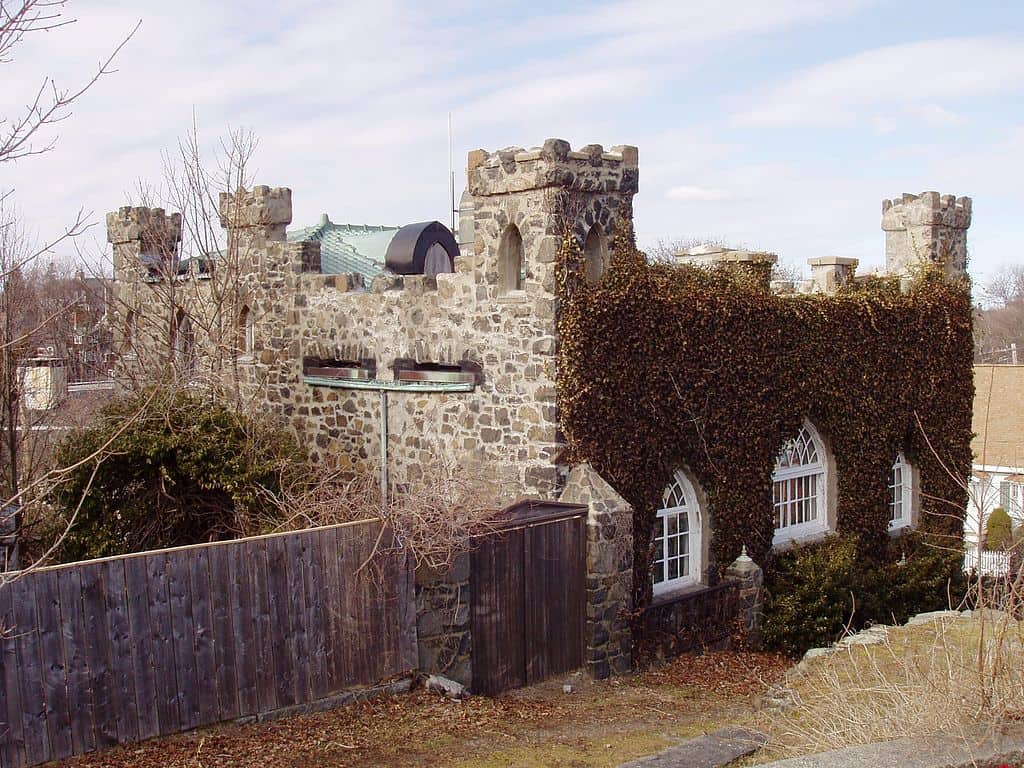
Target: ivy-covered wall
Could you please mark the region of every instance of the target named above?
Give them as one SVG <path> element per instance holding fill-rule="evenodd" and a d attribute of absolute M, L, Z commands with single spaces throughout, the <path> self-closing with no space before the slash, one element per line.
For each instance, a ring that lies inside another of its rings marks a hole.
<path fill-rule="evenodd" d="M 939 269 L 923 272 L 907 294 L 893 280 L 870 280 L 831 295 L 782 297 L 770 293 L 762 276 L 695 267 L 647 264 L 626 226 L 620 228 L 612 267 L 599 284 L 590 287 L 579 277 L 582 258 L 576 238 L 565 237 L 560 255 L 558 404 L 570 463 L 590 462 L 635 509 L 635 604 L 639 609 L 650 602 L 651 531 L 656 511 L 675 468 L 684 466 L 697 478 L 708 500 L 711 533 L 709 580 L 716 580 L 745 544 L 750 555 L 767 570 L 769 585 L 780 558 L 771 551 L 773 532 L 772 474 L 778 451 L 808 417 L 831 447 L 838 479 L 837 530 L 855 543 L 860 568 L 870 569 L 890 564 L 922 543 L 959 546 L 966 493 L 960 478 L 968 477 L 971 462 L 972 336 L 969 288 L 944 279 Z M 892 545 L 888 531 L 891 466 L 900 450 L 919 471 L 921 508 L 916 534 Z M 959 567 L 958 555 L 928 557 L 939 583 Z"/>

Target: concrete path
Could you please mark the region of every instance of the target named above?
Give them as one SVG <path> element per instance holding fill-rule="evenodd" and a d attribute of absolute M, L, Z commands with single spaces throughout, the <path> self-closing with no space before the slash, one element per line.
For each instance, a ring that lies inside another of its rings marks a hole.
<path fill-rule="evenodd" d="M 653 755 L 623 764 L 620 768 L 717 768 L 756 751 L 767 741 L 764 734 L 735 726 L 730 726 L 691 740 Z"/>

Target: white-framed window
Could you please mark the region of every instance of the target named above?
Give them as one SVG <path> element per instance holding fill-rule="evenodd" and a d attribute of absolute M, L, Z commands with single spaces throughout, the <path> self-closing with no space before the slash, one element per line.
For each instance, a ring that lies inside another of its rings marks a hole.
<path fill-rule="evenodd" d="M 1021 509 L 1022 491 L 1024 487 L 1021 483 L 1011 480 L 1003 480 L 999 482 L 999 507 L 1003 508 L 1006 512 L 1012 515 L 1016 513 Z"/>
<path fill-rule="evenodd" d="M 677 470 L 664 492 L 662 506 L 657 513 L 654 530 L 654 554 L 652 562 L 653 593 L 657 595 L 700 580 L 702 571 L 702 549 L 700 512 L 694 488 L 682 471 Z"/>
<path fill-rule="evenodd" d="M 901 451 L 891 469 L 889 488 L 889 530 L 894 530 L 905 527 L 910 526 L 912 522 L 913 478 L 912 468 Z"/>
<path fill-rule="evenodd" d="M 828 530 L 827 515 L 827 472 L 825 452 L 823 444 L 813 427 L 806 421 L 796 436 L 786 442 L 777 456 L 773 479 L 773 499 L 775 523 L 774 545 L 819 534 Z"/>

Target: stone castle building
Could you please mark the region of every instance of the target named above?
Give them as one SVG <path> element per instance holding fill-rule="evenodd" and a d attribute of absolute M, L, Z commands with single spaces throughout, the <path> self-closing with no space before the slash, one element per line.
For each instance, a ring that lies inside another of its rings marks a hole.
<path fill-rule="evenodd" d="M 388 491 L 414 490 L 448 467 L 498 480 L 502 500 L 529 497 L 581 503 L 590 509 L 587 528 L 587 661 L 598 676 L 630 668 L 629 614 L 633 606 L 633 509 L 590 466 L 560 467 L 563 445 L 555 394 L 558 297 L 556 266 L 564 234 L 571 231 L 583 253 L 581 278 L 594 285 L 614 261 L 616 227 L 632 220 L 632 198 L 638 190 L 638 152 L 636 147 L 588 145 L 574 152 L 566 141 L 550 139 L 541 148 L 470 152 L 458 233 L 430 221 L 399 228 L 337 226 L 325 214 L 316 226 L 286 232 L 292 218 L 291 189 L 261 186 L 220 196 L 220 217 L 228 235 L 225 249 L 204 259 L 181 260 L 182 217 L 159 209 L 123 208 L 107 215 L 108 240 L 113 244 L 115 277 L 112 321 L 121 355 L 118 376 L 149 381 L 160 376 L 227 386 L 245 407 L 284 418 L 321 465 L 349 472 L 374 472 Z M 928 192 L 882 202 L 888 271 L 904 278 L 920 262 L 942 263 L 950 275 L 964 274 L 971 200 Z M 681 554 L 655 560 L 655 595 L 708 582 L 708 517 L 696 513 L 702 502 L 680 472 L 666 491 L 666 519 L 688 525 L 691 575 L 671 571 Z M 856 279 L 857 259 L 825 256 L 810 260 L 811 280 L 773 282 L 777 293 L 831 293 Z M 430 670 L 453 627 L 464 634 L 464 612 L 431 620 L 433 593 L 425 587 L 420 593 L 421 665 Z M 775 255 L 725 249 L 701 249 L 678 255 L 681 260 L 745 271 L 768 283 Z M 913 470 L 900 456 L 893 468 L 892 529 L 914 522 Z M 756 614 L 760 569 L 737 560 L 745 600 Z M 808 456 L 820 442 L 812 427 L 803 428 Z M 820 535 L 826 519 L 793 526 Z M 790 460 L 796 449 L 788 443 L 780 454 Z M 777 472 L 799 474 L 801 468 L 787 465 Z"/>
<path fill-rule="evenodd" d="M 228 233 L 227 248 L 206 263 L 178 261 L 182 217 L 159 209 L 123 208 L 107 215 L 108 240 L 113 244 L 115 276 L 113 318 L 122 377 L 168 371 L 193 381 L 206 375 L 233 378 L 244 401 L 288 419 L 318 462 L 345 470 L 382 471 L 389 488 L 414 487 L 439 460 L 476 464 L 505 481 L 508 496 L 553 497 L 564 484 L 565 470 L 557 465 L 561 442 L 555 402 L 556 306 L 555 261 L 568 222 L 585 253 L 585 280 L 595 283 L 613 259 L 616 220 L 631 218 L 632 199 L 638 188 L 638 153 L 636 147 L 588 145 L 574 152 L 566 141 L 550 139 L 541 148 L 471 152 L 457 240 L 437 222 L 401 228 L 367 228 L 355 234 L 375 242 L 376 261 L 365 269 L 343 255 L 323 257 L 329 234 L 341 230 L 324 216 L 317 227 L 285 233 L 292 218 L 291 189 L 261 186 L 220 197 L 221 220 Z M 971 200 L 929 192 L 883 201 L 887 271 L 903 276 L 919 261 L 943 262 L 950 273 L 964 273 Z M 856 259 L 821 257 L 810 260 L 812 279 L 803 283 L 774 282 L 776 292 L 831 292 L 855 278 Z M 680 257 L 706 265 L 771 267 L 774 254 L 702 249 Z"/>
<path fill-rule="evenodd" d="M 387 267 L 376 274 L 325 274 L 320 241 L 287 241 L 286 232 L 292 214 L 290 189 L 261 187 L 221 197 L 220 214 L 228 233 L 228 248 L 205 269 L 179 263 L 175 256 L 181 235 L 181 216 L 156 209 L 123 208 L 106 217 L 115 266 L 115 325 L 123 355 L 121 376 L 147 376 L 168 368 L 192 380 L 205 374 L 235 375 L 242 397 L 289 420 L 315 457 L 326 466 L 386 472 L 389 488 L 414 486 L 440 460 L 474 463 L 504 480 L 508 496 L 553 496 L 561 483 L 556 462 L 560 442 L 555 403 L 555 263 L 567 215 L 587 252 L 587 280 L 598 280 L 612 257 L 616 218 L 629 215 L 638 180 L 637 148 L 589 146 L 574 152 L 566 141 L 549 140 L 540 149 L 470 153 L 468 172 L 473 217 L 463 216 L 462 232 L 472 227 L 473 246 L 426 270 L 426 256 L 396 234 L 387 249 Z"/>

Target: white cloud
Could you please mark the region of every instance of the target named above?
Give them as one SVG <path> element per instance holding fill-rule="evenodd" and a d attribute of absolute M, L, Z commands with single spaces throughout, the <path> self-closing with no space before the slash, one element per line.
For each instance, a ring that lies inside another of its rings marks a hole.
<path fill-rule="evenodd" d="M 734 116 L 740 123 L 766 125 L 843 123 L 858 119 L 891 119 L 891 113 L 913 114 L 932 120 L 939 116 L 948 118 L 951 114 L 937 103 L 980 94 L 1019 89 L 1024 81 L 1024 43 L 996 37 L 966 37 L 934 40 L 877 48 L 802 71 L 783 84 L 768 89 Z"/>
<path fill-rule="evenodd" d="M 670 188 L 665 194 L 670 199 L 685 202 L 719 202 L 729 200 L 735 197 L 726 190 L 697 186 L 683 185 Z"/>

